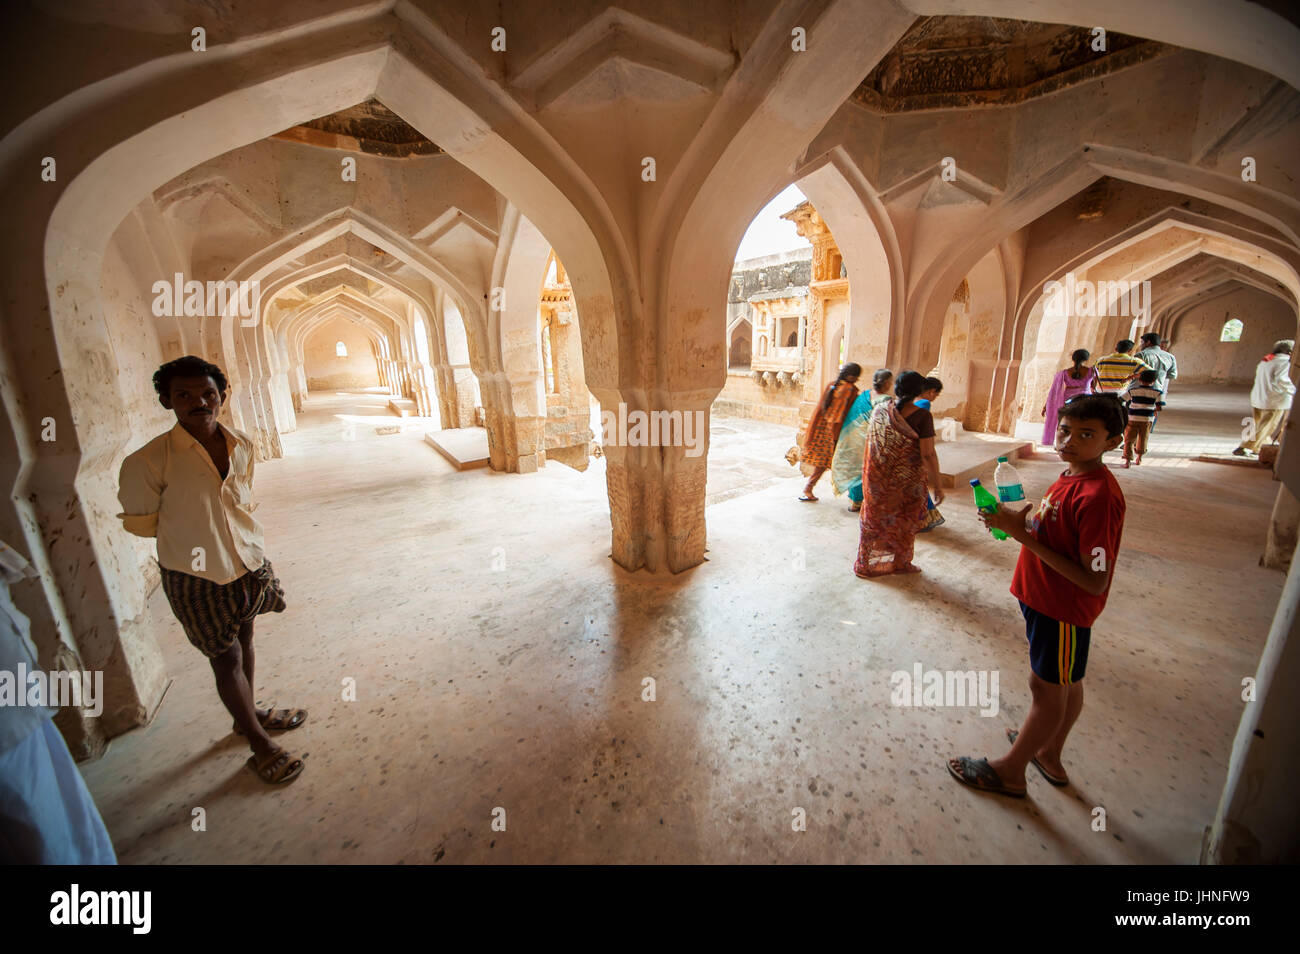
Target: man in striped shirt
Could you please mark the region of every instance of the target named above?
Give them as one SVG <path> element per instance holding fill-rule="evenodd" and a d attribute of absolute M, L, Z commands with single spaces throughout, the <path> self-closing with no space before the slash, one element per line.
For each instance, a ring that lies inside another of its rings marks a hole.
<path fill-rule="evenodd" d="M 1097 382 L 1093 391 L 1115 393 L 1120 392 L 1128 381 L 1135 377 L 1137 373 L 1150 367 L 1144 361 L 1130 354 L 1134 344 L 1133 340 L 1125 339 L 1117 342 L 1116 351 L 1097 360 L 1095 367 L 1097 374 Z"/>
<path fill-rule="evenodd" d="M 1139 466 L 1147 447 L 1147 439 L 1159 409 L 1164 405 L 1162 390 L 1155 385 L 1159 374 L 1155 370 L 1149 368 L 1139 372 L 1138 378 L 1125 389 L 1122 396 L 1128 411 L 1128 421 L 1124 435 L 1124 468 L 1130 467 L 1130 461 Z"/>

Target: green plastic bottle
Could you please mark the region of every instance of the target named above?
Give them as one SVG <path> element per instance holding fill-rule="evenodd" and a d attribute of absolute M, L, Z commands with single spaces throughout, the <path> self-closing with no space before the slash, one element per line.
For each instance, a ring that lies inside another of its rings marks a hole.
<path fill-rule="evenodd" d="M 973 489 L 975 502 L 978 510 L 985 513 L 996 513 L 998 509 L 998 500 L 987 489 L 983 487 L 979 479 L 971 479 L 970 484 Z M 1007 540 L 1007 533 L 995 528 L 990 528 L 991 533 L 996 540 Z"/>

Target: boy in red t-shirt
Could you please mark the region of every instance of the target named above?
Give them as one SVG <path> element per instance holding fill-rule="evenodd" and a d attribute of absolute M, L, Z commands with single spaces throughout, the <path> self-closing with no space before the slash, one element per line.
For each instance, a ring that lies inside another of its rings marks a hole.
<path fill-rule="evenodd" d="M 1012 749 L 1000 759 L 953 758 L 946 763 L 951 774 L 969 787 L 1021 798 L 1026 796 L 1025 771 L 1030 763 L 1055 787 L 1069 784 L 1061 759 L 1064 743 L 1083 706 L 1083 684 L 1092 624 L 1105 606 L 1123 527 L 1126 503 L 1114 476 L 1102 461 L 1102 454 L 1120 445 L 1127 421 L 1122 403 L 1111 393 L 1078 396 L 1060 409 L 1055 449 L 1068 466 L 1040 502 L 1032 516 L 1028 505 L 1018 512 L 1000 505 L 996 513 L 979 515 L 985 526 L 999 529 L 1023 545 L 1010 587 L 1024 614 L 1030 648 L 1032 705 L 1020 730 L 1007 730 Z"/>

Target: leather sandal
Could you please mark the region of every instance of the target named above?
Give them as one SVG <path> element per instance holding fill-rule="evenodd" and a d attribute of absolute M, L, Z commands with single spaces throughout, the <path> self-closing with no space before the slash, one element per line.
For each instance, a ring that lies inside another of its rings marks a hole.
<path fill-rule="evenodd" d="M 259 720 L 264 730 L 268 732 L 292 730 L 302 725 L 308 716 L 307 710 L 301 708 L 289 709 L 279 709 L 269 708 L 266 717 Z M 236 722 L 233 726 L 234 733 L 242 735 L 242 730 Z"/>
<path fill-rule="evenodd" d="M 290 781 L 300 775 L 305 766 L 305 757 L 298 757 L 283 749 L 278 749 L 259 764 L 255 756 L 250 756 L 246 763 L 247 767 L 268 784 L 282 784 Z"/>

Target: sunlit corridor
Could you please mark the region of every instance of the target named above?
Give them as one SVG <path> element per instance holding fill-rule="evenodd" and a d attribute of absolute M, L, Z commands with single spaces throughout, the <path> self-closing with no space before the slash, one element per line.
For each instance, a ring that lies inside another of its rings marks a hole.
<path fill-rule="evenodd" d="M 1060 792 L 1031 776 L 1029 802 L 1007 806 L 951 785 L 942 758 L 956 751 L 993 752 L 1027 708 L 1022 624 L 1005 590 L 1015 551 L 982 533 L 962 492 L 943 505 L 949 524 L 918 542 L 919 579 L 865 582 L 851 575 L 857 521 L 830 495 L 814 508 L 795 501 L 799 477 L 711 506 L 711 561 L 687 573 L 646 585 L 601 555 L 608 540 L 601 461 L 583 474 L 553 464 L 531 477 L 452 469 L 412 431 L 340 441 L 337 414 L 372 415 L 377 426 L 398 421 L 371 395 L 311 395 L 282 459 L 259 466 L 258 494 L 271 557 L 287 591 L 288 612 L 258 618 L 258 697 L 310 709 L 312 719 L 287 742 L 311 753 L 302 780 L 274 794 L 242 767 L 246 755 L 212 689 L 208 665 L 188 646 L 158 593 L 150 605 L 174 681 L 154 723 L 114 741 L 106 758 L 83 767 L 124 862 L 759 861 L 1193 862 L 1217 797 L 1240 708 L 1241 677 L 1253 673 L 1281 578 L 1255 565 L 1273 493 L 1268 471 L 1202 463 L 1121 473 L 1130 513 L 1109 610 L 1095 631 L 1087 708 L 1067 756 L 1075 787 Z M 889 674 L 923 668 L 1000 670 L 1000 712 L 985 719 L 976 710 L 891 706 Z M 1204 389 L 1186 397 L 1226 438 L 1239 396 Z M 1022 465 L 1031 498 L 1054 478 L 1061 464 L 1042 457 Z M 1152 455 L 1182 427 L 1171 412 L 1153 440 Z M 790 833 L 791 808 L 807 809 L 808 832 Z M 1110 813 L 1107 833 L 1089 827 L 1095 805 Z M 193 807 L 206 808 L 208 831 L 190 831 Z M 507 809 L 507 832 L 491 832 L 493 808 Z M 356 702 L 341 702 L 344 678 L 356 679 Z M 655 679 L 656 701 L 642 702 L 644 677 Z"/>

